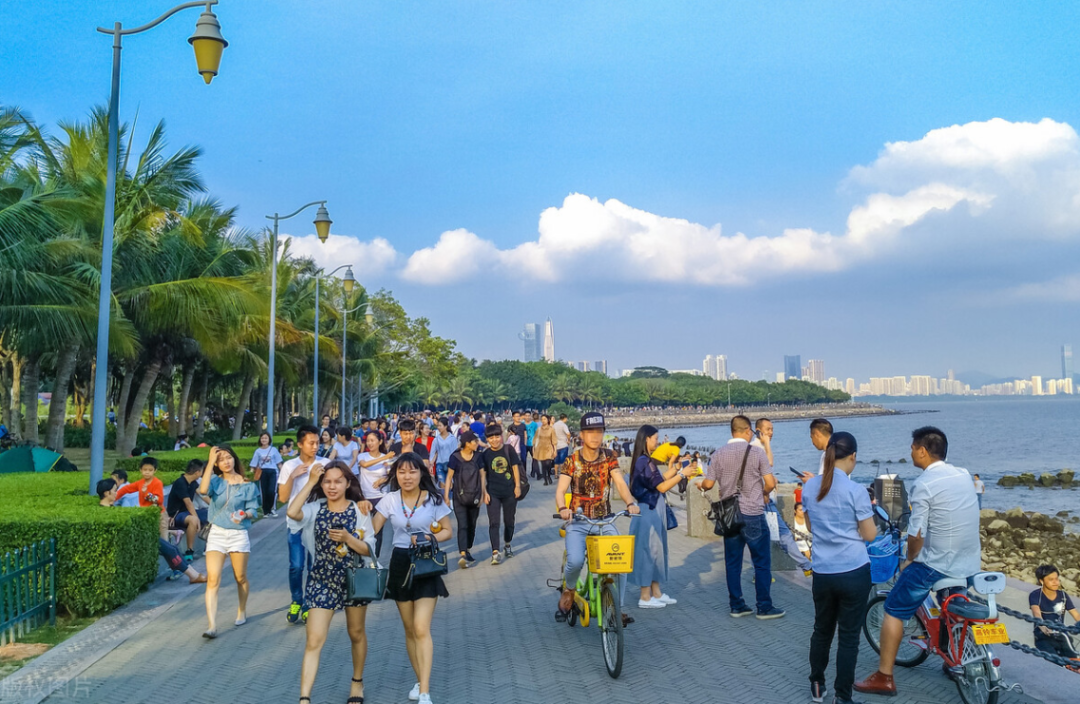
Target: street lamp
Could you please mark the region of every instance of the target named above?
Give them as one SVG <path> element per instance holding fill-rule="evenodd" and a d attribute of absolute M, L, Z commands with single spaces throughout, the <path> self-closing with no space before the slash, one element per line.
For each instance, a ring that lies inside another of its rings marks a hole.
<path fill-rule="evenodd" d="M 199 7 L 205 8 L 197 23 L 195 32 L 189 40 L 194 49 L 198 70 L 208 85 L 217 74 L 223 49 L 228 45 L 220 32 L 220 26 L 211 8 L 219 0 L 205 0 L 201 2 L 188 2 L 175 7 L 148 24 L 125 30 L 120 22 L 116 22 L 113 29 L 97 28 L 98 32 L 114 36 L 111 89 L 108 120 L 107 175 L 102 235 L 102 258 L 99 286 L 99 307 L 93 406 L 90 469 L 90 494 L 95 492 L 97 482 L 103 477 L 108 371 L 108 344 L 112 296 L 111 286 L 114 233 L 118 143 L 118 121 L 120 62 L 123 36 L 141 33 L 151 29 L 181 10 Z"/>
<path fill-rule="evenodd" d="M 290 214 L 282 216 L 276 213 L 265 217 L 274 221 L 272 240 L 271 273 L 271 300 L 269 338 L 268 373 L 267 405 L 266 420 L 266 432 L 273 436 L 275 360 L 276 335 L 277 251 L 277 242 L 279 230 L 279 222 L 294 217 L 304 210 L 316 205 L 320 206 L 317 212 L 314 224 L 318 235 L 321 241 L 325 241 L 329 234 L 331 221 L 325 207 L 326 201 L 315 201 L 302 206 Z"/>
<path fill-rule="evenodd" d="M 314 329 L 315 335 L 314 358 L 313 419 L 313 424 L 318 425 L 318 408 L 319 404 L 318 385 L 319 341 L 320 330 L 319 313 L 319 298 L 320 280 L 322 276 L 321 269 L 316 272 L 315 301 L 315 316 Z M 356 283 L 350 265 L 341 265 L 326 275 L 330 276 L 345 267 L 346 273 L 343 279 L 343 285 L 346 295 L 351 293 Z M 324 207 L 319 210 L 325 213 Z M 343 388 L 344 386 L 344 371 L 343 373 Z M 344 348 L 343 350 L 343 364 L 344 362 Z"/>

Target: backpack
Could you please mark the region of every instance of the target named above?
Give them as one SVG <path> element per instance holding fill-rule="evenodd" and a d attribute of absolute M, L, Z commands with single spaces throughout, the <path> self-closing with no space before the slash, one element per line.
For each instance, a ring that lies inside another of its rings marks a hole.
<path fill-rule="evenodd" d="M 458 451 L 453 454 L 458 457 L 459 461 L 463 466 L 456 471 L 453 480 L 453 492 L 455 500 L 465 506 L 479 506 L 483 494 L 479 464 L 480 460 L 479 452 L 474 453 L 472 460 L 465 460 Z M 473 471 L 463 471 L 466 467 L 471 468 Z"/>

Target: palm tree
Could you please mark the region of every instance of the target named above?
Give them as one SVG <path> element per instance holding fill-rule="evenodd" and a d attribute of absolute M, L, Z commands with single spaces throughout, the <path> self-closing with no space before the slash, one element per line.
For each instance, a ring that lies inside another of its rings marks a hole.
<path fill-rule="evenodd" d="M 462 376 L 457 376 L 450 380 L 444 390 L 443 394 L 444 402 L 451 406 L 456 407 L 466 404 L 471 408 L 474 402 L 474 398 L 468 380 Z"/>
<path fill-rule="evenodd" d="M 574 383 L 569 374 L 564 373 L 558 375 L 552 380 L 549 392 L 555 399 L 569 403 L 573 401 L 575 397 L 575 392 Z"/>

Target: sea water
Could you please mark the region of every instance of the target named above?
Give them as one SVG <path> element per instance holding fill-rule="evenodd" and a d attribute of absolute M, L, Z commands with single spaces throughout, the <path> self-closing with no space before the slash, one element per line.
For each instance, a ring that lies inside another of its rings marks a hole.
<path fill-rule="evenodd" d="M 877 474 L 895 473 L 910 486 L 921 471 L 910 463 L 911 430 L 928 424 L 943 429 L 949 440 L 949 462 L 980 475 L 987 488 L 982 507 L 1003 510 L 1017 506 L 1053 516 L 1060 510 L 1080 516 L 1080 490 L 1018 487 L 1010 490 L 997 486 L 997 479 L 1006 474 L 1033 473 L 1037 479 L 1042 472 L 1055 474 L 1063 468 L 1075 469 L 1080 483 L 1080 396 L 1007 397 L 892 399 L 881 404 L 904 413 L 897 415 L 831 419 L 835 430 L 851 432 L 859 442 L 858 464 L 852 477 L 868 485 Z M 810 442 L 808 420 L 774 422 L 773 450 L 775 461 L 774 472 L 780 482 L 796 481 L 788 467 L 817 473 L 821 454 Z M 660 430 L 661 437 L 686 436 L 689 446 L 716 447 L 731 439 L 727 425 Z"/>

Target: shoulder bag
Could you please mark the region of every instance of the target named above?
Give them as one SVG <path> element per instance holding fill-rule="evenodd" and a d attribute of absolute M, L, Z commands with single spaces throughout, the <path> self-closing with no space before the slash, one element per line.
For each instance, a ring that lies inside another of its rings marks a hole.
<path fill-rule="evenodd" d="M 208 520 L 201 526 L 197 534 L 197 537 L 205 542 L 208 538 L 209 534 L 214 518 L 220 516 L 222 512 L 226 511 L 232 498 L 232 485 L 229 483 L 227 490 L 227 500 L 224 508 L 214 514 L 212 518 L 208 516 Z"/>
<path fill-rule="evenodd" d="M 678 522 L 673 510 L 670 505 L 665 504 L 666 512 L 666 526 L 667 530 L 671 530 L 678 527 Z"/>
<path fill-rule="evenodd" d="M 380 601 L 384 598 L 386 589 L 388 570 L 379 566 L 377 561 L 373 558 L 370 565 L 365 567 L 365 562 L 359 554 L 352 552 L 350 563 L 346 568 L 346 597 L 348 601 L 359 601 L 363 602 Z"/>
<path fill-rule="evenodd" d="M 727 538 L 733 537 L 740 533 L 744 525 L 742 515 L 739 509 L 739 497 L 742 487 L 745 469 L 751 446 L 748 444 L 741 466 L 737 481 L 736 491 L 733 495 L 711 503 L 710 510 L 706 517 L 714 522 L 714 534 Z"/>
<path fill-rule="evenodd" d="M 417 544 L 409 547 L 410 566 L 402 586 L 403 589 L 410 589 L 414 579 L 421 579 L 444 575 L 448 573 L 447 555 L 442 551 L 434 537 L 429 536 L 422 540 L 418 539 Z"/>
<path fill-rule="evenodd" d="M 523 458 L 523 455 L 519 454 L 519 472 L 518 470 L 520 495 L 516 500 L 520 501 L 525 499 L 531 488 L 529 480 L 528 473 L 525 469 Z"/>

